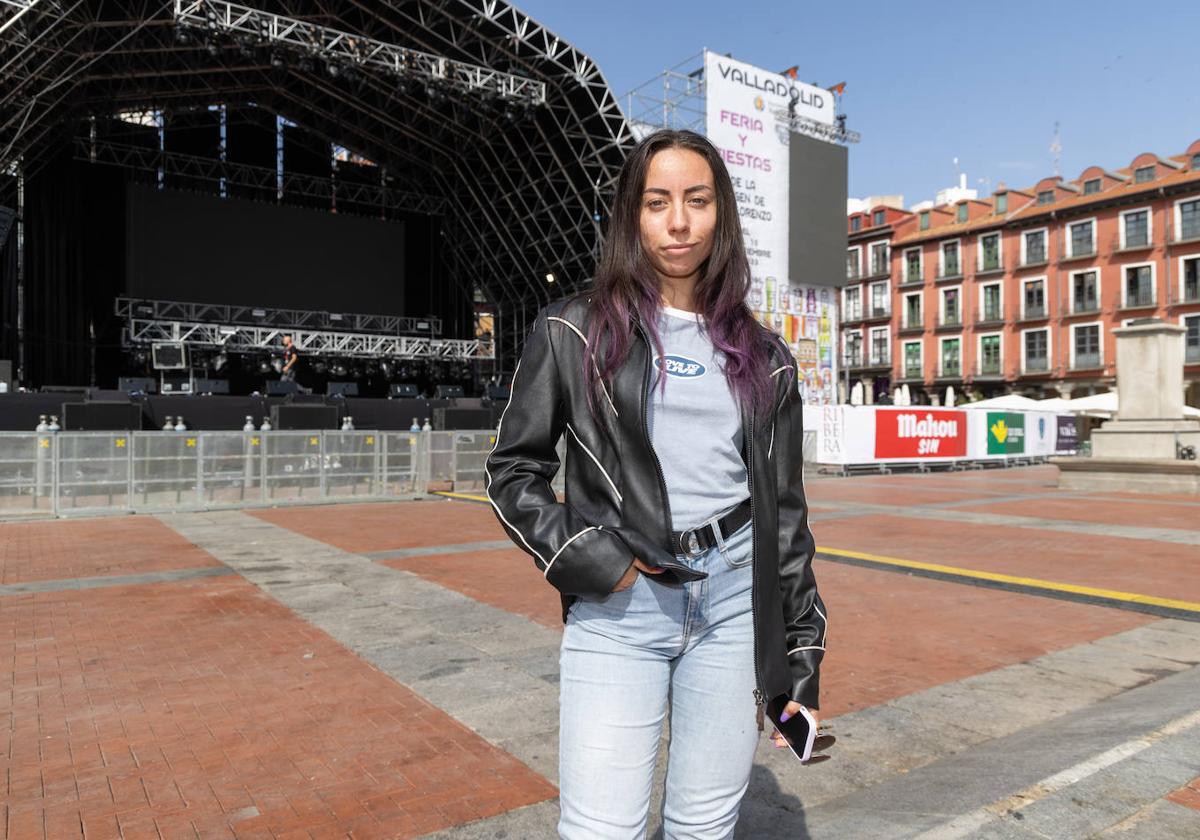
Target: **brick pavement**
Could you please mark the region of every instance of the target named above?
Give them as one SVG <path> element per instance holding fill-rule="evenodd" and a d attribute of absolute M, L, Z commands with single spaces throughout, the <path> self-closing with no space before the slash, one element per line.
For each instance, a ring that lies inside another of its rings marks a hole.
<path fill-rule="evenodd" d="M 0 630 L 12 679 L 0 702 L 11 724 L 0 735 L 0 759 L 8 781 L 1 800 L 7 840 L 125 837 L 378 837 L 408 837 L 553 797 L 555 788 L 519 762 L 372 667 L 242 579 L 226 578 L 9 597 L 0 602 Z"/>
<path fill-rule="evenodd" d="M 155 571 L 216 566 L 221 565 L 151 516 L 136 516 L 72 520 L 5 523 L 0 527 L 0 584 L 97 576 L 132 574 Z"/>
<path fill-rule="evenodd" d="M 1154 505 L 1121 500 L 1088 498 L 1084 501 L 1047 498 L 1034 501 L 1012 501 L 956 506 L 957 510 L 1046 518 L 1069 521 L 1193 530 L 1200 531 L 1200 505 L 1172 504 L 1156 498 Z"/>

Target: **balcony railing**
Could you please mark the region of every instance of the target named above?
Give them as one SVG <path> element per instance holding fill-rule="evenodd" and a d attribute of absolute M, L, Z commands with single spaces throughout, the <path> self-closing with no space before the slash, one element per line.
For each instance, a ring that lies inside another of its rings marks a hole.
<path fill-rule="evenodd" d="M 870 306 L 868 317 L 873 318 L 890 317 L 891 313 L 890 306 Z"/>
<path fill-rule="evenodd" d="M 975 366 L 975 376 L 985 376 L 983 377 L 1001 376 L 1003 373 L 1002 363 L 998 360 L 992 361 L 978 361 Z"/>
<path fill-rule="evenodd" d="M 962 270 L 960 265 L 956 263 L 940 268 L 936 278 L 938 280 L 957 279 L 962 277 Z"/>
<path fill-rule="evenodd" d="M 1044 265 L 1048 263 L 1048 258 L 1045 252 L 1040 252 L 1036 251 L 1032 253 L 1027 253 L 1021 263 L 1021 267 L 1027 267 Z"/>
<path fill-rule="evenodd" d="M 1072 247 L 1068 249 L 1068 252 L 1061 256 L 1059 261 L 1062 262 L 1096 256 L 1097 250 L 1093 244 L 1089 243 L 1076 248 Z"/>
<path fill-rule="evenodd" d="M 1044 356 L 1035 356 L 1031 357 L 1027 356 L 1025 361 L 1024 370 L 1025 373 L 1044 373 L 1049 371 L 1048 357 Z"/>
<path fill-rule="evenodd" d="M 1150 307 L 1155 305 L 1152 289 L 1139 289 L 1136 293 L 1131 294 L 1127 291 L 1123 309 Z"/>
<path fill-rule="evenodd" d="M 1112 250 L 1115 252 L 1122 252 L 1148 249 L 1154 246 L 1148 231 L 1140 231 L 1131 235 L 1127 233 L 1122 243 L 1120 234 L 1114 235 L 1112 241 Z"/>
<path fill-rule="evenodd" d="M 924 328 L 923 317 L 918 317 L 916 318 L 908 318 L 904 320 L 900 328 L 904 330 L 911 330 L 922 329 Z"/>
<path fill-rule="evenodd" d="M 983 313 L 977 318 L 977 323 L 988 323 L 1003 322 L 1003 313 L 998 309 L 985 309 Z"/>
<path fill-rule="evenodd" d="M 1185 348 L 1185 363 L 1189 364 L 1196 363 L 1200 363 L 1200 345 L 1190 345 Z"/>
<path fill-rule="evenodd" d="M 1176 293 L 1176 303 L 1195 303 L 1200 302 L 1200 281 L 1194 282 L 1185 282 L 1182 291 Z"/>
<path fill-rule="evenodd" d="M 862 355 L 859 353 L 849 353 L 844 355 L 844 363 L 847 367 L 854 368 L 862 367 Z"/>
<path fill-rule="evenodd" d="M 983 259 L 977 261 L 976 273 L 981 273 L 997 272 L 1003 270 L 1001 262 L 998 256 L 989 259 L 986 255 Z"/>
<path fill-rule="evenodd" d="M 872 355 L 869 361 L 869 365 L 873 367 L 891 366 L 890 353 L 885 353 L 877 355 Z"/>
<path fill-rule="evenodd" d="M 859 321 L 862 320 L 862 307 L 846 308 L 843 313 L 843 322 Z"/>
<path fill-rule="evenodd" d="M 1046 318 L 1046 308 L 1043 306 L 1026 306 L 1023 315 L 1023 320 L 1031 320 Z"/>
<path fill-rule="evenodd" d="M 938 326 L 947 327 L 957 327 L 962 325 L 962 320 L 960 316 L 956 314 L 952 315 L 947 315 L 942 318 Z"/>
<path fill-rule="evenodd" d="M 903 275 L 902 283 L 907 285 L 910 284 L 921 284 L 924 282 L 922 273 L 918 271 L 916 272 L 906 269 Z"/>
<path fill-rule="evenodd" d="M 961 376 L 961 366 L 959 362 L 948 363 L 943 362 L 940 374 L 941 377 L 957 377 Z"/>
<path fill-rule="evenodd" d="M 1077 351 L 1074 356 L 1073 370 L 1081 370 L 1098 368 L 1102 366 L 1099 352 L 1092 352 L 1082 353 Z"/>

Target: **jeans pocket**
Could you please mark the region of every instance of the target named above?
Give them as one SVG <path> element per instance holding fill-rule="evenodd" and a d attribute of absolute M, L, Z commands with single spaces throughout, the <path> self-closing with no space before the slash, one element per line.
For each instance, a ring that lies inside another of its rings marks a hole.
<path fill-rule="evenodd" d="M 750 564 L 753 557 L 752 524 L 748 523 L 726 539 L 721 552 L 727 566 L 734 569 L 744 567 Z"/>

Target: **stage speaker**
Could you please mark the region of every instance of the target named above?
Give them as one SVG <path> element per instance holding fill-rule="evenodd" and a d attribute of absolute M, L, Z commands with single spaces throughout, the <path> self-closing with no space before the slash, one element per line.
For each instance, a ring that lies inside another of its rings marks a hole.
<path fill-rule="evenodd" d="M 140 404 L 127 402 L 96 402 L 67 402 L 62 404 L 62 428 L 67 431 L 136 431 L 142 429 L 142 409 Z"/>
<path fill-rule="evenodd" d="M 460 398 L 464 397 L 464 390 L 461 385 L 445 384 L 437 384 L 435 392 L 435 398 L 442 399 L 447 399 Z"/>
<path fill-rule="evenodd" d="M 148 394 L 152 394 L 157 393 L 157 381 L 150 377 L 120 377 L 118 383 L 118 390 L 128 393 L 138 391 Z"/>
<path fill-rule="evenodd" d="M 271 380 L 266 381 L 266 390 L 267 394 L 272 396 L 291 395 L 299 392 L 299 387 L 297 383 L 293 381 Z"/>
<path fill-rule="evenodd" d="M 326 383 L 326 395 L 331 397 L 336 396 L 358 396 L 358 387 L 357 382 L 337 382 L 331 381 Z"/>
<path fill-rule="evenodd" d="M 194 393 L 201 394 L 219 394 L 226 395 L 230 394 L 230 389 L 229 380 L 225 379 L 218 379 L 196 378 L 194 384 Z"/>
<path fill-rule="evenodd" d="M 157 342 L 152 345 L 152 367 L 157 370 L 186 370 L 188 366 L 187 351 L 186 345 L 180 342 Z"/>
<path fill-rule="evenodd" d="M 463 408 L 443 407 L 433 409 L 433 425 L 435 429 L 440 431 L 461 429 L 466 430 L 484 430 L 493 428 L 492 415 L 490 408 Z"/>
<path fill-rule="evenodd" d="M 308 404 L 284 404 L 271 406 L 271 420 L 273 428 L 279 430 L 317 430 L 322 429 L 335 430 L 339 428 L 339 409 L 335 406 Z"/>
<path fill-rule="evenodd" d="M 405 398 L 419 398 L 419 393 L 416 385 L 411 383 L 392 383 L 389 388 L 389 394 L 392 397 Z"/>

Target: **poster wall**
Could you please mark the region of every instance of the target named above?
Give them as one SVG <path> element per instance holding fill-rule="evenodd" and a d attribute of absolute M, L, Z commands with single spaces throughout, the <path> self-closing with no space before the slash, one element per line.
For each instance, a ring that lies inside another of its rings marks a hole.
<path fill-rule="evenodd" d="M 790 283 L 788 272 L 789 131 L 786 114 L 790 105 L 797 115 L 828 124 L 834 123 L 834 97 L 829 91 L 711 52 L 705 51 L 706 108 L 706 133 L 722 156 L 732 178 L 751 271 L 751 288 L 748 303 L 756 318 L 786 339 L 797 362 L 797 372 L 805 403 L 826 405 L 836 402 L 836 307 L 831 289 Z"/>

